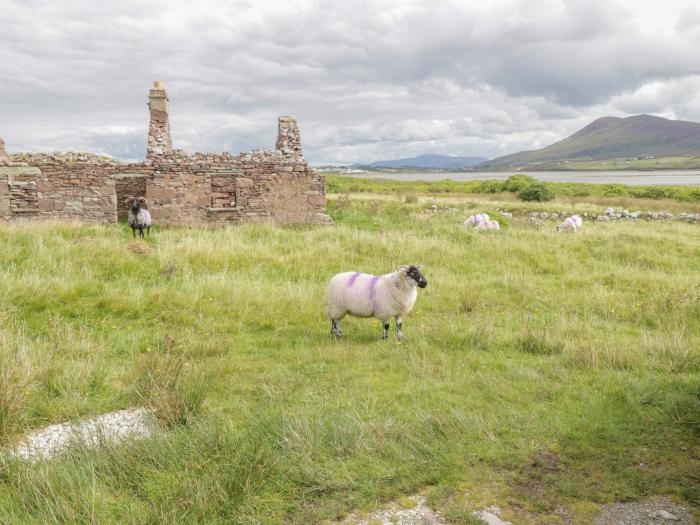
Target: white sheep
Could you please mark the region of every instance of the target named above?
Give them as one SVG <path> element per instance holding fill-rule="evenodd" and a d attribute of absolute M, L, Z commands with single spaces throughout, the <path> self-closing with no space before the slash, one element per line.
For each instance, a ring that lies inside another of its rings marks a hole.
<path fill-rule="evenodd" d="M 569 217 L 563 222 L 557 226 L 557 232 L 565 230 L 570 230 L 576 232 L 581 228 L 582 224 L 582 218 L 578 215 L 574 215 Z"/>
<path fill-rule="evenodd" d="M 346 272 L 337 274 L 330 279 L 327 289 L 327 311 L 332 324 L 332 333 L 337 339 L 342 336 L 340 321 L 346 315 L 365 318 L 372 317 L 380 319 L 383 325 L 383 339 L 388 339 L 389 321 L 392 316 L 396 319 L 397 339 L 402 340 L 402 316 L 410 312 L 417 298 L 417 287 L 426 288 L 427 282 L 417 265 L 402 265 L 395 272 L 382 275 L 373 275 L 357 272 Z"/>
<path fill-rule="evenodd" d="M 136 238 L 136 230 L 139 229 L 139 235 L 142 239 L 144 236 L 143 230 L 146 229 L 150 237 L 150 228 L 152 224 L 151 216 L 147 208 L 146 198 L 140 197 L 142 198 L 127 199 L 132 201 L 132 205 L 128 213 L 128 223 L 132 230 L 133 237 Z"/>
<path fill-rule="evenodd" d="M 489 220 L 489 215 L 484 213 L 480 214 L 470 215 L 469 218 L 462 224 L 469 226 L 476 226 L 481 223 L 485 222 Z"/>
<path fill-rule="evenodd" d="M 497 220 L 487 220 L 477 224 L 475 227 L 476 230 L 500 230 L 500 226 Z"/>

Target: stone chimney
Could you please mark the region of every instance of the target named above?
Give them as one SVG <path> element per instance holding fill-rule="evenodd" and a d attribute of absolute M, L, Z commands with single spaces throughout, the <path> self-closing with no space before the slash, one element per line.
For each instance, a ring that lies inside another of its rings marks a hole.
<path fill-rule="evenodd" d="M 5 143 L 3 139 L 1 137 L 0 140 L 0 159 L 6 158 L 9 156 L 8 155 L 5 148 Z"/>
<path fill-rule="evenodd" d="M 156 81 L 149 92 L 149 101 L 150 119 L 147 150 L 147 158 L 153 158 L 171 152 L 172 148 L 168 112 L 168 99 L 166 91 L 160 81 Z"/>
<path fill-rule="evenodd" d="M 297 122 L 295 118 L 287 116 L 280 116 L 278 123 L 278 135 L 276 145 L 276 149 L 281 151 L 285 154 L 303 156 L 299 131 Z"/>

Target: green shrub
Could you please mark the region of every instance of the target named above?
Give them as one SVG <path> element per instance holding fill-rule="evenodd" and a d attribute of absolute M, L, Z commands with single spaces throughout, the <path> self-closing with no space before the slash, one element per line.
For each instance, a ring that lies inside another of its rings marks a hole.
<path fill-rule="evenodd" d="M 511 175 L 504 183 L 503 186 L 503 190 L 512 192 L 517 193 L 529 186 L 536 183 L 536 180 L 529 176 L 524 174 Z"/>
<path fill-rule="evenodd" d="M 481 193 L 492 194 L 499 193 L 504 191 L 504 184 L 502 181 L 494 180 L 488 180 L 482 182 L 477 186 L 475 190 L 477 193 Z"/>
<path fill-rule="evenodd" d="M 405 196 L 405 203 L 408 204 L 414 204 L 418 202 L 418 196 L 415 194 L 410 194 Z"/>
<path fill-rule="evenodd" d="M 663 188 L 653 187 L 646 187 L 648 188 L 643 188 L 639 191 L 634 192 L 635 196 L 648 199 L 661 200 L 669 197 L 669 192 Z"/>
<path fill-rule="evenodd" d="M 554 198 L 554 194 L 542 183 L 535 183 L 521 190 L 518 195 L 521 200 L 530 202 L 532 201 L 543 202 L 552 200 Z"/>

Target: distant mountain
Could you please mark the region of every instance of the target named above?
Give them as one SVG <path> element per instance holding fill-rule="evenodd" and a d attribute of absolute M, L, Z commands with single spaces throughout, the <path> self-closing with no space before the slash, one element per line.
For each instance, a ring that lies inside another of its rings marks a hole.
<path fill-rule="evenodd" d="M 605 160 L 620 158 L 633 158 L 649 156 L 662 157 L 700 157 L 700 123 L 672 120 L 644 114 L 625 118 L 609 117 L 599 118 L 566 139 L 539 150 L 521 152 L 497 158 L 479 165 L 479 168 L 505 168 L 542 165 L 550 167 L 564 161 Z"/>
<path fill-rule="evenodd" d="M 432 154 L 424 154 L 415 157 L 392 160 L 385 160 L 368 163 L 360 163 L 350 166 L 353 168 L 365 167 L 376 168 L 417 168 L 440 169 L 456 169 L 473 166 L 488 160 L 486 157 L 461 157 Z"/>

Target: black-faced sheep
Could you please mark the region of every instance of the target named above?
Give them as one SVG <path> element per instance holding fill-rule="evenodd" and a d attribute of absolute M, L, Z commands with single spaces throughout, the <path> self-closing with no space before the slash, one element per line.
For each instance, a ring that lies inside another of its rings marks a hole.
<path fill-rule="evenodd" d="M 131 207 L 128 214 L 128 223 L 132 230 L 133 237 L 136 238 L 136 230 L 139 230 L 139 235 L 142 239 L 144 236 L 143 230 L 146 229 L 150 237 L 150 228 L 152 224 L 151 216 L 147 208 L 147 204 L 145 198 L 134 198 L 128 200 L 131 201 Z"/>
<path fill-rule="evenodd" d="M 383 275 L 373 275 L 357 272 L 348 272 L 340 273 L 332 277 L 327 286 L 327 308 L 331 324 L 332 334 L 338 338 L 342 336 L 340 321 L 345 315 L 367 318 L 372 317 L 380 319 L 383 325 L 383 339 L 388 339 L 389 319 L 395 317 L 397 332 L 397 339 L 402 340 L 402 316 L 410 312 L 417 298 L 417 287 L 424 288 L 428 285 L 418 266 L 402 265 L 395 272 Z"/>

